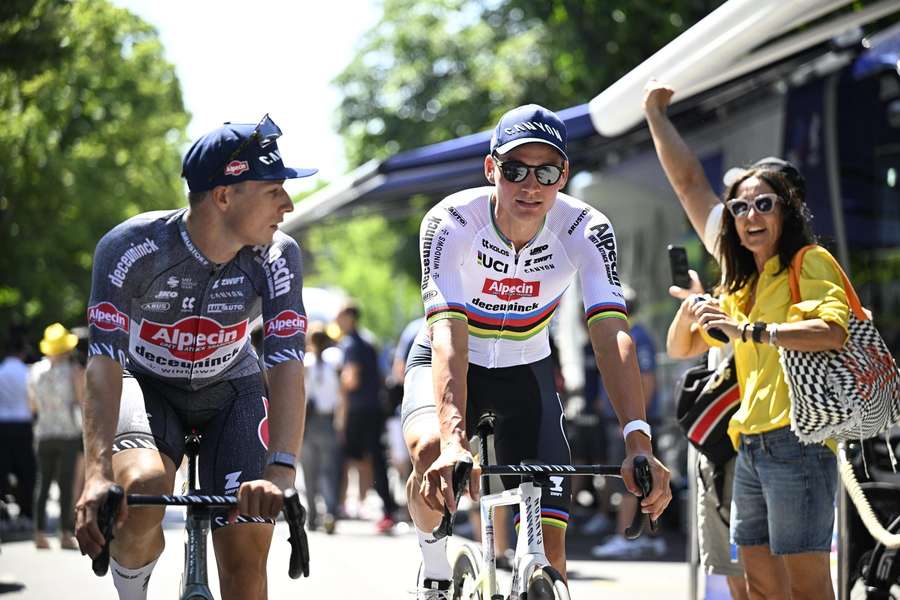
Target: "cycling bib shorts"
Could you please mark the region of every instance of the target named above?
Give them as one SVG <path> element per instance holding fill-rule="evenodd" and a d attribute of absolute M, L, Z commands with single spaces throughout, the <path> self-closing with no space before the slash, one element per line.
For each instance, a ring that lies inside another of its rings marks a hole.
<path fill-rule="evenodd" d="M 268 445 L 268 401 L 261 374 L 223 381 L 199 391 L 185 391 L 151 377 L 127 374 L 123 379 L 123 391 L 113 452 L 143 448 L 157 450 L 171 459 L 176 467 L 180 466 L 185 453 L 184 436 L 196 427 L 201 436 L 198 464 L 198 478 L 201 491 L 210 495 L 235 495 L 241 483 L 262 478 Z M 226 525 L 227 509 L 216 509 L 212 514 L 212 530 Z M 259 518 L 240 516 L 239 522 L 275 522 Z"/>

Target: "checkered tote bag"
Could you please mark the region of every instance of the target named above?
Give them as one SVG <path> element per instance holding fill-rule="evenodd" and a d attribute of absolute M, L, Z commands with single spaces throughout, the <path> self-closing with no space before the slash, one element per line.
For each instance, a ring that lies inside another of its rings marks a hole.
<path fill-rule="evenodd" d="M 841 275 L 851 311 L 849 325 L 849 338 L 841 350 L 808 352 L 779 348 L 781 364 L 788 384 L 791 403 L 791 427 L 802 442 L 817 443 L 830 438 L 840 441 L 865 439 L 878 435 L 900 421 L 900 375 L 893 357 L 860 302 L 854 288 L 836 260 L 831 257 Z M 793 304 L 801 301 L 798 278 L 805 252 L 816 246 L 806 246 L 797 252 L 789 271 L 789 280 Z"/>

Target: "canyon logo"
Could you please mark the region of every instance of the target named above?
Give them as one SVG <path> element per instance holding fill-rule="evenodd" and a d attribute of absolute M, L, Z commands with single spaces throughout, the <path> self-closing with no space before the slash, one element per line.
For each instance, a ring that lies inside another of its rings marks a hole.
<path fill-rule="evenodd" d="M 482 292 L 493 295 L 503 300 L 507 301 L 516 300 L 525 297 L 537 297 L 540 292 L 540 282 L 529 282 L 516 278 L 508 278 L 501 280 L 496 280 L 488 278 L 483 285 Z"/>

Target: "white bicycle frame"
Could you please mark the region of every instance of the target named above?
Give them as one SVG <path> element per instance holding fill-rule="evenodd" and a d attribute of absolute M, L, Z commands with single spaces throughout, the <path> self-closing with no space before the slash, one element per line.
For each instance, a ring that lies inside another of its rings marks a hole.
<path fill-rule="evenodd" d="M 482 598 L 489 599 L 499 594 L 495 563 L 493 517 L 494 509 L 498 507 L 518 504 L 520 509 L 520 523 L 514 562 L 510 597 L 517 597 L 522 593 L 532 572 L 550 564 L 545 554 L 541 521 L 541 489 L 535 486 L 533 481 L 523 481 L 517 488 L 483 496 L 480 502 L 482 553 L 484 571 L 479 578 L 483 591 Z"/>

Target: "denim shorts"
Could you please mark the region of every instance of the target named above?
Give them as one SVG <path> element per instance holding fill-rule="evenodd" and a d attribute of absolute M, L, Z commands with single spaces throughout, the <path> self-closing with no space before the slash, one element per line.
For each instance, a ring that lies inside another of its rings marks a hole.
<path fill-rule="evenodd" d="M 830 551 L 834 524 L 837 477 L 836 456 L 825 445 L 803 445 L 788 426 L 771 431 L 753 435 L 741 435 L 741 443 L 736 461 L 731 514 L 730 536 L 738 546 L 768 545 L 774 555 Z"/>

